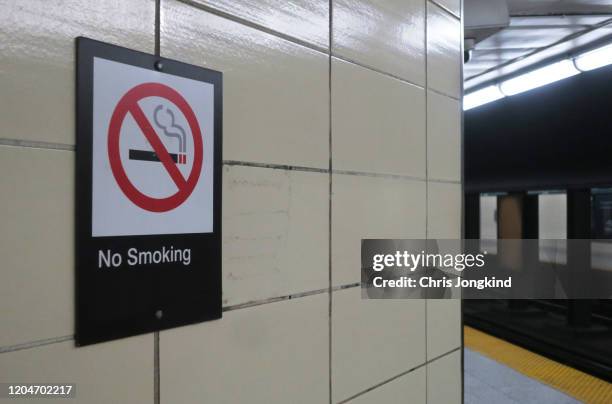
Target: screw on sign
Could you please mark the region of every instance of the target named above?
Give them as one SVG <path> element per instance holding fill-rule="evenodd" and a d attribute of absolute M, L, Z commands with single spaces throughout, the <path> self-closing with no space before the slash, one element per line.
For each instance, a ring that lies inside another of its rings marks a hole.
<path fill-rule="evenodd" d="M 167 212 L 180 206 L 191 194 L 198 183 L 203 162 L 203 142 L 199 124 L 193 111 L 186 100 L 176 91 L 170 87 L 159 83 L 145 83 L 136 86 L 129 90 L 120 100 L 115 108 L 110 121 L 108 136 L 108 154 L 112 172 L 119 186 L 125 195 L 136 205 L 145 210 L 153 212 Z M 140 191 L 130 180 L 121 161 L 119 145 L 122 125 L 129 112 L 132 116 L 154 151 L 130 150 L 129 155 L 131 160 L 160 161 L 178 189 L 176 193 L 164 198 L 158 198 L 147 195 Z M 165 135 L 179 140 L 179 154 L 170 154 L 152 125 L 139 105 L 139 101 L 148 97 L 156 97 L 163 98 L 176 106 L 186 118 L 193 139 L 194 151 L 192 169 L 186 179 L 176 165 L 187 163 L 186 148 L 186 135 L 184 130 L 174 122 L 174 115 L 169 108 L 165 111 L 170 117 L 170 125 L 163 126 L 159 121 L 159 116 L 163 111 L 163 106 L 159 105 L 155 110 L 154 117 L 155 124 L 162 129 Z M 169 131 L 168 126 L 175 131 Z"/>

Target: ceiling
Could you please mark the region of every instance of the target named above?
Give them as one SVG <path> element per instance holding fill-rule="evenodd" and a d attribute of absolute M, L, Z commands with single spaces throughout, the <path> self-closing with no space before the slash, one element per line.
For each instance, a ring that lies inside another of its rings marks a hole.
<path fill-rule="evenodd" d="M 471 57 L 464 67 L 465 86 L 466 90 L 507 75 L 555 56 L 570 53 L 575 49 L 587 47 L 591 43 L 604 40 L 609 36 L 612 41 L 612 1 L 608 0 L 506 0 L 511 20 L 508 27 L 503 28 L 472 31 L 466 29 L 466 37 L 476 38 L 476 44 L 471 53 Z M 466 8 L 465 13 L 471 12 Z"/>
<path fill-rule="evenodd" d="M 571 14 L 599 14 L 612 13 L 612 5 L 610 0 L 508 0 L 507 3 L 511 16 L 526 15 L 548 15 Z"/>

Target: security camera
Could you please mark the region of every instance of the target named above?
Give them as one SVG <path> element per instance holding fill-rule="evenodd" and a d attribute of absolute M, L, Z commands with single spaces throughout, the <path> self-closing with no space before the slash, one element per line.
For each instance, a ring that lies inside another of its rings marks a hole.
<path fill-rule="evenodd" d="M 465 38 L 464 41 L 464 63 L 468 63 L 471 58 L 473 49 L 474 49 L 475 45 L 475 39 L 471 38 Z"/>
<path fill-rule="evenodd" d="M 468 63 L 471 58 L 472 55 L 472 51 L 470 50 L 465 50 L 464 53 L 464 63 Z"/>

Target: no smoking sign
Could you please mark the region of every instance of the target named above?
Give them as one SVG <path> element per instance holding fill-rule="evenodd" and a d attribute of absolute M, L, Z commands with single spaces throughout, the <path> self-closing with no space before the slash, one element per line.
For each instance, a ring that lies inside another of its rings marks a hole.
<path fill-rule="evenodd" d="M 222 76 L 219 72 L 79 37 L 77 44 L 77 196 L 76 203 L 77 323 L 76 338 L 78 344 L 86 344 L 221 317 L 221 170 Z"/>
<path fill-rule="evenodd" d="M 96 236 L 112 236 L 127 235 L 204 233 L 213 231 L 214 173 L 214 88 L 212 84 L 143 69 L 95 57 L 94 97 L 93 142 L 93 211 L 92 234 Z"/>
<path fill-rule="evenodd" d="M 178 208 L 192 193 L 200 178 L 202 166 L 203 144 L 199 123 L 189 103 L 175 89 L 160 83 L 151 82 L 138 85 L 129 90 L 121 99 L 113 111 L 108 130 L 108 155 L 111 168 L 115 179 L 125 195 L 136 205 L 145 210 L 152 212 L 165 212 Z M 130 160 L 156 162 L 161 162 L 168 175 L 177 187 L 177 191 L 168 197 L 152 197 L 137 188 L 129 177 L 126 168 Z M 128 160 L 122 161 L 121 144 L 120 140 L 123 124 L 129 113 L 136 122 L 138 127 L 148 142 L 152 151 L 145 150 L 129 149 Z M 153 113 L 156 130 L 139 104 L 142 100 L 153 97 L 160 99 Z M 159 131 L 176 145 L 178 153 L 172 155 L 163 141 L 164 137 L 159 135 Z M 188 131 L 176 122 L 176 117 L 179 112 L 183 115 L 188 124 Z M 178 166 L 186 164 L 188 160 L 193 162 L 186 177 Z M 191 139 L 191 158 L 187 159 L 186 144 Z M 166 116 L 166 122 L 159 118 L 160 114 Z"/>

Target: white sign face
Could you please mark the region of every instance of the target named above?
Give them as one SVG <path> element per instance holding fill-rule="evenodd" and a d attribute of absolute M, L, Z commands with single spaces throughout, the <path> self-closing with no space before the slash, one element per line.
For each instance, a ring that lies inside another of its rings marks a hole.
<path fill-rule="evenodd" d="M 94 57 L 93 106 L 93 138 L 92 237 L 166 234 L 213 233 L 214 88 L 211 84 Z"/>

